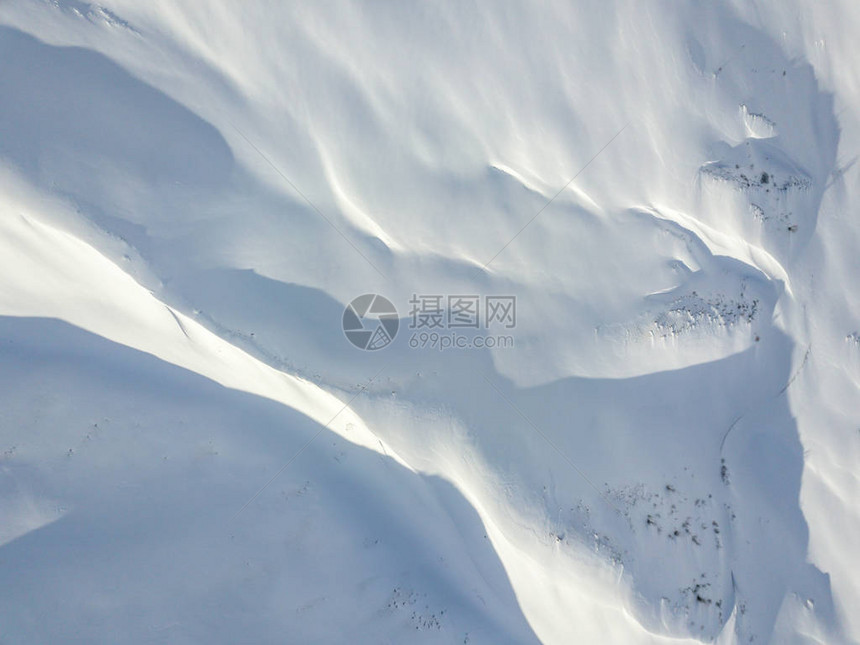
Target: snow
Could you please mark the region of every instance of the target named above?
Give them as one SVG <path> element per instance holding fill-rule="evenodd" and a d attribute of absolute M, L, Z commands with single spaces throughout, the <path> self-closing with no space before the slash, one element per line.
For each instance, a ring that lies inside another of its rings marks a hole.
<path fill-rule="evenodd" d="M 820 643 L 859 642 L 860 450 L 860 224 L 856 221 L 859 84 L 851 63 L 859 56 L 860 8 L 845 0 L 732 2 L 424 3 L 311 3 L 41 0 L 0 4 L 0 580 L 0 641 L 11 642 Z M 517 296 L 514 348 L 410 349 L 409 300 L 415 294 Z M 386 296 L 400 311 L 399 335 L 389 347 L 362 353 L 340 330 L 344 307 L 368 292 Z"/>

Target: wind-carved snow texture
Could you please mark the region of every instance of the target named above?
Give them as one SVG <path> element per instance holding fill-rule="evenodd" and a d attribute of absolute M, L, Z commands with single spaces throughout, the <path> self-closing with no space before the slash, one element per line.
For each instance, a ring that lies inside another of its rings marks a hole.
<path fill-rule="evenodd" d="M 754 341 L 762 314 L 767 319 L 775 304 L 778 294 L 773 285 L 756 269 L 744 263 L 713 255 L 695 233 L 675 223 L 655 220 L 666 233 L 676 238 L 685 245 L 691 259 L 699 268 L 695 271 L 679 259 L 672 263 L 679 277 L 680 285 L 667 291 L 647 296 L 645 310 L 635 322 L 598 328 L 598 332 L 626 343 L 651 342 L 656 339 L 675 339 L 683 342 L 687 336 L 699 339 L 719 335 L 739 335 Z M 642 212 L 642 217 L 653 218 L 652 214 Z"/>
<path fill-rule="evenodd" d="M 718 636 L 731 616 L 736 636 L 740 642 L 756 642 L 768 630 L 749 592 L 751 579 L 735 570 L 738 561 L 749 561 L 749 551 L 756 540 L 737 538 L 746 531 L 741 525 L 752 519 L 747 511 L 735 506 L 745 485 L 736 473 L 754 467 L 747 457 L 741 458 L 735 446 L 751 441 L 744 434 L 758 434 L 754 427 L 768 417 L 760 409 L 769 409 L 771 418 L 783 417 L 786 430 L 791 427 L 790 417 L 772 407 L 797 376 L 785 372 L 753 408 L 755 420 L 743 416 L 731 422 L 725 439 L 704 474 L 700 467 L 685 465 L 680 473 L 674 470 L 663 486 L 634 482 L 605 490 L 629 523 L 629 540 L 622 537 L 625 531 L 585 518 L 574 524 L 583 536 L 594 536 L 595 551 L 633 577 L 637 588 L 650 602 L 651 624 L 679 634 L 689 633 L 710 641 Z M 781 289 L 772 277 L 763 275 L 739 254 L 735 266 L 704 252 L 702 238 L 687 228 L 674 233 L 684 238 L 701 270 L 693 270 L 679 263 L 680 285 L 669 291 L 647 297 L 651 313 L 643 313 L 636 323 L 598 327 L 601 334 L 636 342 L 657 338 L 679 338 L 691 334 L 712 334 L 720 330 L 746 336 L 754 345 L 766 331 L 770 335 L 772 313 Z M 744 105 L 741 112 L 749 138 L 740 145 L 714 144 L 719 160 L 701 165 L 700 174 L 706 182 L 727 186 L 745 201 L 755 223 L 768 229 L 762 237 L 750 236 L 750 241 L 783 256 L 782 242 L 802 229 L 806 240 L 815 226 L 822 191 L 813 175 L 780 149 L 780 135 L 791 136 L 793 128 L 804 134 L 819 127 L 822 115 L 813 113 L 809 122 L 780 118 L 780 130 L 765 113 L 751 111 Z M 776 477 L 797 468 L 790 458 L 768 476 Z M 807 572 L 809 589 L 820 589 L 820 571 Z M 773 548 L 780 537 L 779 531 L 752 549 Z M 675 563 L 656 572 L 651 559 Z M 825 142 L 820 151 L 826 163 L 833 149 Z M 815 96 L 797 98 L 800 103 L 816 104 Z M 724 225 L 721 221 L 703 220 L 720 231 Z M 831 170 L 816 171 L 819 178 L 827 177 Z M 722 386 L 713 389 L 714 396 L 724 395 Z M 676 432 L 686 432 L 688 428 L 676 426 Z M 798 548 L 788 544 L 785 554 Z M 810 159 L 813 169 L 821 161 Z M 788 63 L 774 64 L 775 71 Z M 775 447 L 783 441 L 772 437 Z M 803 152 L 820 152 L 815 147 Z M 665 303 L 657 310 L 653 303 Z"/>
<path fill-rule="evenodd" d="M 62 10 L 83 18 L 94 24 L 100 22 L 110 27 L 120 27 L 136 34 L 141 35 L 135 29 L 131 27 L 127 21 L 121 18 L 109 9 L 98 4 L 88 3 L 81 0 L 50 0 L 55 6 Z"/>
<path fill-rule="evenodd" d="M 858 296 L 855 152 L 859 100 L 851 66 L 860 13 L 850 2 L 672 3 L 513 3 L 400 5 L 265 3 L 48 0 L 0 3 L 0 580 L 0 638 L 15 642 L 102 641 L 496 643 L 847 642 L 860 639 L 855 465 L 860 454 Z M 405 332 L 411 294 L 513 294 L 519 298 L 515 348 L 445 352 L 411 351 L 403 335 L 383 351 L 365 354 L 348 345 L 339 326 L 345 303 L 372 291 L 397 303 Z"/>
<path fill-rule="evenodd" d="M 764 114 L 751 112 L 746 105 L 742 105 L 741 109 L 743 117 L 749 136 L 757 138 L 770 138 L 777 134 L 776 124 Z"/>

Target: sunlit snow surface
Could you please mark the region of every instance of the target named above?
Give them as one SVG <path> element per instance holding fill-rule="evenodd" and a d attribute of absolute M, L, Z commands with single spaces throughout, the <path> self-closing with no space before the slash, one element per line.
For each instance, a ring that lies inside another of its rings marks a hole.
<path fill-rule="evenodd" d="M 854 1 L 447 3 L 13 0 L 0 4 L 0 642 L 159 643 L 860 643 L 860 172 L 855 165 L 860 148 L 860 7 Z M 414 294 L 515 295 L 514 347 L 441 351 L 409 347 L 409 302 Z M 390 347 L 366 353 L 351 346 L 341 329 L 344 306 L 364 293 L 383 293 L 400 310 L 400 332 Z"/>

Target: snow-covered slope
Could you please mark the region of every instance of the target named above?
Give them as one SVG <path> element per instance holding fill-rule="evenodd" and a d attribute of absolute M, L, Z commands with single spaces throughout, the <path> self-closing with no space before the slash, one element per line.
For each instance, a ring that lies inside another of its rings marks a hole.
<path fill-rule="evenodd" d="M 860 8 L 848 0 L 728 2 L 370 3 L 22 0 L 0 4 L 0 576 L 0 642 L 583 643 L 739 642 L 860 643 L 860 478 L 860 229 L 858 199 Z M 517 296 L 513 346 L 440 350 L 410 343 L 410 301 L 417 295 Z M 341 331 L 344 308 L 356 295 L 382 293 L 398 308 L 401 332 L 381 351 L 358 351 Z"/>

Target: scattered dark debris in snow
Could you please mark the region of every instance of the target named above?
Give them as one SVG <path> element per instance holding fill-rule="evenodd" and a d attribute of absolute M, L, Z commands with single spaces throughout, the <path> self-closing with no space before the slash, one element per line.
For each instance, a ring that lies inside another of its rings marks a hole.
<path fill-rule="evenodd" d="M 717 180 L 730 182 L 734 184 L 740 189 L 745 191 L 759 189 L 766 186 L 767 191 L 773 190 L 782 194 L 792 190 L 808 190 L 812 184 L 811 180 L 806 177 L 791 175 L 778 177 L 775 173 L 761 172 L 756 171 L 753 163 L 743 167 L 738 164 L 731 166 L 722 162 L 710 162 L 701 167 L 701 172 Z"/>
<path fill-rule="evenodd" d="M 694 291 L 686 295 L 674 299 L 666 310 L 660 313 L 654 320 L 654 325 L 661 337 L 673 336 L 692 329 L 703 322 L 723 327 L 731 327 L 740 323 L 752 323 L 756 318 L 759 308 L 759 300 L 746 298 L 743 288 L 737 299 L 718 292 L 703 296 Z"/>
<path fill-rule="evenodd" d="M 697 547 L 704 547 L 706 543 L 702 532 L 714 535 L 713 548 L 722 549 L 721 532 L 718 520 L 715 516 L 714 497 L 712 493 L 691 498 L 680 492 L 675 483 L 666 483 L 661 491 L 650 491 L 642 484 L 616 489 L 607 488 L 607 495 L 622 508 L 632 530 L 652 530 L 658 535 L 665 535 L 668 540 L 675 541 L 681 539 Z M 594 537 L 599 546 L 608 547 L 601 539 L 599 534 L 595 532 Z M 729 504 L 724 504 L 723 512 L 730 514 L 733 520 L 734 515 Z"/>
<path fill-rule="evenodd" d="M 760 222 L 778 222 L 785 226 L 788 231 L 793 232 L 797 230 L 794 213 L 797 197 L 810 191 L 813 185 L 812 180 L 801 171 L 788 168 L 778 170 L 771 169 L 765 170 L 757 169 L 749 157 L 743 164 L 717 161 L 704 164 L 700 170 L 703 175 L 715 181 L 729 183 L 737 190 L 746 194 L 753 217 Z M 763 118 L 758 115 L 750 115 L 751 118 Z M 764 162 L 773 163 L 767 156 Z"/>
<path fill-rule="evenodd" d="M 388 609 L 399 610 L 406 608 L 411 608 L 410 621 L 415 630 L 442 629 L 442 620 L 447 612 L 443 609 L 438 611 L 431 611 L 429 603 L 425 602 L 423 607 L 417 607 L 418 603 L 426 599 L 426 594 L 419 594 L 415 591 L 398 586 L 394 588 L 387 604 Z"/>

